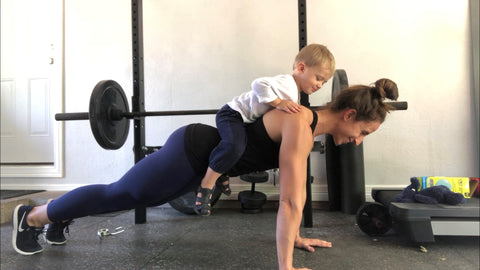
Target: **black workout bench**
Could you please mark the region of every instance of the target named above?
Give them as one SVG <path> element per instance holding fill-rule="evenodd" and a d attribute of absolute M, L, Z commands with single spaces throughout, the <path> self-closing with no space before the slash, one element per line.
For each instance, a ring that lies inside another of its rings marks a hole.
<path fill-rule="evenodd" d="M 372 189 L 372 196 L 376 203 L 367 203 L 358 210 L 357 217 L 357 223 L 362 230 L 369 235 L 376 236 L 386 233 L 391 227 L 398 233 L 410 241 L 416 243 L 422 243 L 435 242 L 435 236 L 480 236 L 480 199 L 475 197 L 468 198 L 465 204 L 455 205 L 412 203 L 405 203 L 395 202 L 394 198 L 396 194 L 400 194 L 403 190 Z"/>

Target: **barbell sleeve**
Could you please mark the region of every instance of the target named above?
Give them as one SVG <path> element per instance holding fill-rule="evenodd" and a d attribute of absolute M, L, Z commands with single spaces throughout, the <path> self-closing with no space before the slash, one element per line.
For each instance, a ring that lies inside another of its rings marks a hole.
<path fill-rule="evenodd" d="M 61 113 L 55 114 L 55 120 L 60 121 L 79 120 L 89 120 L 89 113 L 85 112 L 79 112 L 77 113 Z"/>
<path fill-rule="evenodd" d="M 395 109 L 393 110 L 407 110 L 408 108 L 408 103 L 404 101 L 400 102 L 385 102 L 390 105 Z"/>

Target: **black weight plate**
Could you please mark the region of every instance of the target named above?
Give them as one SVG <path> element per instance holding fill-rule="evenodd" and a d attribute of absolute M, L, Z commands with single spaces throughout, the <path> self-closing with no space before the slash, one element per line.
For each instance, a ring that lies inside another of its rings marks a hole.
<path fill-rule="evenodd" d="M 263 183 L 268 181 L 269 177 L 268 173 L 265 171 L 257 171 L 259 172 L 254 172 L 242 175 L 240 177 L 241 180 L 252 183 Z"/>
<path fill-rule="evenodd" d="M 126 118 L 122 118 L 121 120 L 111 120 L 110 115 L 110 111 L 113 109 L 117 109 L 123 112 L 128 112 L 129 108 L 127 99 L 123 90 L 119 84 L 112 80 L 103 80 L 96 85 L 91 95 L 89 110 L 89 117 L 91 129 L 94 136 L 99 145 L 105 149 L 118 149 L 123 146 L 128 136 L 130 120 Z"/>
<path fill-rule="evenodd" d="M 195 214 L 193 207 L 195 204 L 196 193 L 195 191 L 191 191 L 187 193 L 168 202 L 170 206 L 176 210 L 185 214 Z M 217 201 L 218 201 L 221 196 L 222 193 L 220 188 L 215 188 L 212 195 L 211 206 L 213 207 Z"/>
<path fill-rule="evenodd" d="M 255 191 L 253 193 L 249 190 L 244 190 L 246 191 L 241 191 L 238 195 L 238 199 L 241 203 L 244 208 L 260 208 L 266 203 L 267 199 L 266 195 L 264 193 Z"/>
<path fill-rule="evenodd" d="M 387 208 L 383 205 L 379 203 L 376 202 L 372 203 L 366 203 L 359 208 L 356 215 L 356 221 L 360 229 L 365 233 L 370 236 L 379 236 L 384 234 L 389 231 L 392 226 L 392 220 Z"/>

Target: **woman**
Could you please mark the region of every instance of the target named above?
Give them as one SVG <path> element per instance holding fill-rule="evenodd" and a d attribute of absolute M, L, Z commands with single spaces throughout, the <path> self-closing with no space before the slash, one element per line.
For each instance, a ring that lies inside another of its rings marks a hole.
<path fill-rule="evenodd" d="M 276 234 L 279 269 L 292 269 L 293 253 L 294 246 L 313 252 L 315 247 L 331 247 L 331 243 L 317 239 L 300 238 L 299 229 L 306 197 L 306 186 L 307 158 L 313 146 L 313 140 L 315 136 L 328 133 L 332 135 L 337 145 L 348 143 L 360 144 L 367 135 L 377 130 L 391 107 L 383 102 L 385 98 L 396 100 L 398 96 L 398 88 L 392 80 L 380 79 L 372 86 L 353 86 L 343 91 L 330 103 L 325 110 L 315 111 L 304 109 L 295 114 L 288 114 L 278 110 L 272 110 L 247 127 L 248 145 L 242 158 L 227 174 L 234 176 L 253 171 L 275 168 L 280 168 L 280 194 Z M 36 241 L 38 235 L 45 224 L 50 224 L 47 231 L 47 243 L 64 244 L 63 230 L 72 219 L 95 214 L 131 209 L 140 206 L 160 205 L 196 188 L 199 184 L 208 166 L 209 155 L 220 139 L 218 134 L 214 128 L 200 124 L 193 124 L 178 129 L 169 138 L 161 149 L 142 160 L 133 167 L 118 181 L 108 185 L 89 185 L 71 191 L 46 205 L 36 207 L 20 205 L 16 207 L 13 213 L 13 246 L 16 251 L 25 255 L 35 254 L 44 250 Z"/>

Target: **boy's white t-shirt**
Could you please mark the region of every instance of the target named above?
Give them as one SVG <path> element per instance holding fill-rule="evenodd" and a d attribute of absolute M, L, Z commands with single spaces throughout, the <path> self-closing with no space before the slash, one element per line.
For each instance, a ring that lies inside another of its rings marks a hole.
<path fill-rule="evenodd" d="M 279 75 L 274 77 L 262 77 L 252 82 L 252 90 L 241 94 L 228 103 L 229 106 L 240 113 L 245 123 L 251 123 L 271 109 L 274 108 L 267 103 L 274 101 L 277 97 L 283 100 L 289 100 L 298 103 L 299 101 L 299 91 L 292 75 Z"/>

